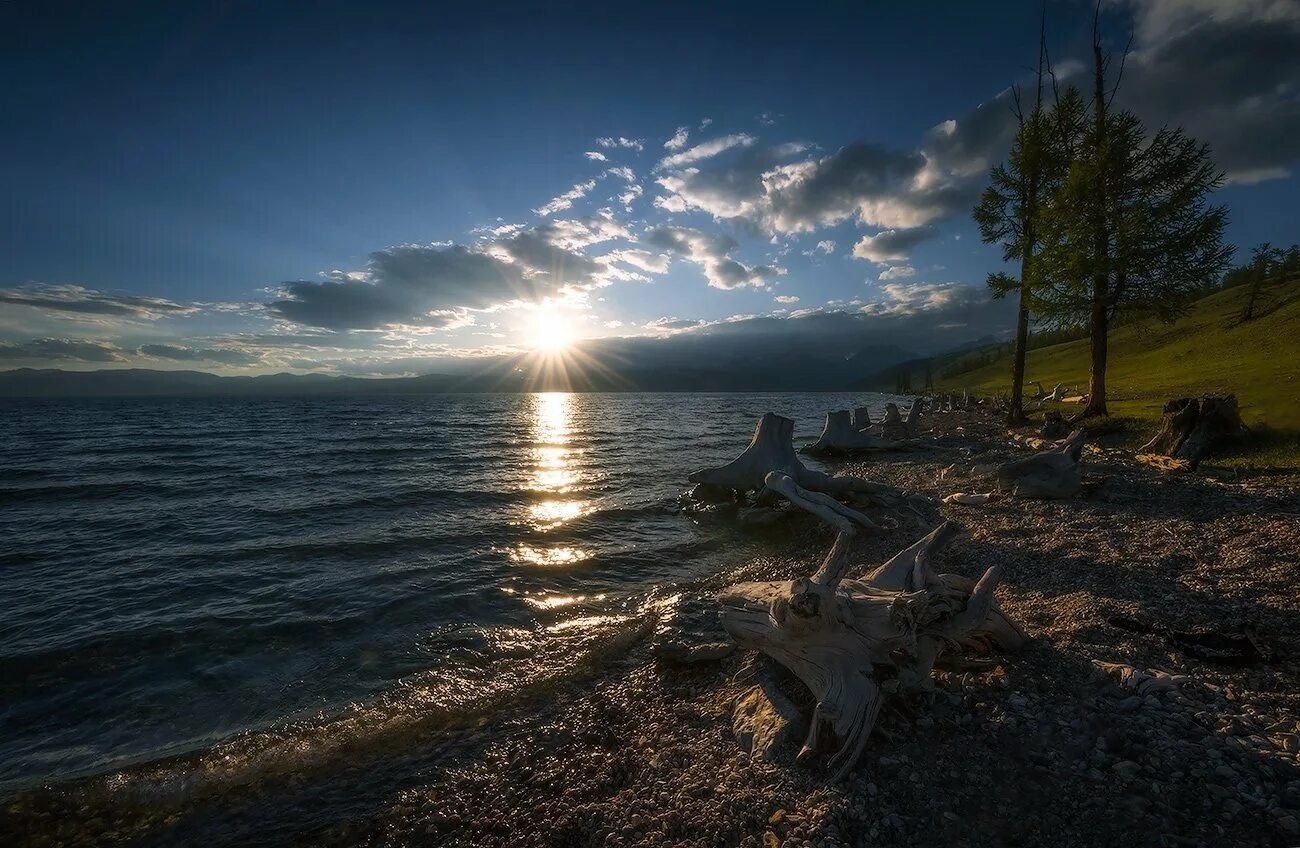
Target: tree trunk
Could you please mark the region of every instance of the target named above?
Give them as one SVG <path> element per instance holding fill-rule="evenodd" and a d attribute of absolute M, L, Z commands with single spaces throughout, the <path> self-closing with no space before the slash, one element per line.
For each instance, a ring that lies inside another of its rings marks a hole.
<path fill-rule="evenodd" d="M 1027 257 L 1022 263 L 1021 280 L 1017 326 L 1012 367 L 1011 405 L 1008 411 L 1007 425 L 1016 426 L 1024 422 L 1023 401 L 1026 350 L 1027 346 L 1029 315 L 1026 299 L 1024 278 L 1028 263 Z"/>
<path fill-rule="evenodd" d="M 1094 302 L 1091 312 L 1090 323 L 1090 354 L 1089 399 L 1085 409 L 1072 420 L 1077 420 L 1096 415 L 1108 415 L 1106 400 L 1106 378 L 1108 331 L 1108 318 L 1106 308 L 1103 303 Z M 1097 282 L 1093 285 L 1105 285 Z"/>

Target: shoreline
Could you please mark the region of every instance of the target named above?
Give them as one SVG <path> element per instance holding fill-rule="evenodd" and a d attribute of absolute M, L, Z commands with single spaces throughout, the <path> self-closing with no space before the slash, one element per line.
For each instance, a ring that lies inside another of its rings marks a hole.
<path fill-rule="evenodd" d="M 935 559 L 939 569 L 974 576 L 996 560 L 1005 570 L 997 598 L 1034 640 L 991 672 L 939 673 L 936 693 L 887 704 L 860 763 L 843 784 L 829 785 L 817 767 L 767 764 L 743 754 L 732 732 L 732 705 L 745 688 L 741 651 L 720 661 L 681 666 L 655 660 L 646 638 L 538 696 L 524 696 L 477 727 L 473 721 L 326 775 L 287 774 L 196 801 L 178 810 L 76 809 L 58 806 L 4 811 L 18 844 L 210 844 L 673 845 L 833 846 L 838 845 L 1284 845 L 1300 843 L 1300 667 L 1297 662 L 1300 497 L 1294 479 L 1168 477 L 1105 450 L 1085 453 L 1085 494 L 1069 501 L 1002 501 L 979 507 L 941 507 L 968 531 Z M 1155 637 L 1108 624 L 1116 616 L 1135 617 L 1186 630 L 1229 628 L 1250 617 L 1275 641 L 1280 662 L 1238 669 L 1193 659 Z M 834 536 L 811 518 L 796 517 L 759 533 L 769 551 L 715 578 L 786 578 L 810 574 Z M 962 487 L 935 482 L 955 454 L 926 452 L 826 464 L 832 470 L 941 495 Z M 928 416 L 922 424 L 989 446 L 976 462 L 1016 452 L 987 411 Z M 1189 675 L 1181 691 L 1136 695 L 1097 673 L 1094 660 Z M 863 567 L 877 564 L 920 536 L 918 528 L 899 528 L 855 542 L 855 558 Z"/>

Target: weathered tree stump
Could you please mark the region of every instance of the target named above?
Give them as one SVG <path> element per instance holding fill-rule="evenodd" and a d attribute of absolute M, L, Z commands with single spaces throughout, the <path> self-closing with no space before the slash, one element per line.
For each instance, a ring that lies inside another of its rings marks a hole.
<path fill-rule="evenodd" d="M 809 469 L 800 461 L 793 447 L 794 420 L 768 412 L 760 417 L 750 444 L 735 460 L 719 468 L 701 469 L 687 476 L 691 482 L 709 487 L 706 491 L 714 493 L 719 489 L 731 490 L 740 501 L 746 493 L 757 492 L 759 500 L 772 495 L 780 495 L 797 507 L 815 515 L 843 532 L 851 529 L 855 525 L 869 529 L 881 529 L 869 517 L 837 500 L 835 496 L 850 496 L 868 500 L 871 504 L 895 510 L 907 509 L 912 511 L 927 499 L 898 488 L 850 476 L 832 476 Z"/>
<path fill-rule="evenodd" d="M 875 678 L 877 667 L 893 667 L 896 677 L 893 686 L 907 689 L 928 686 L 935 661 L 946 650 L 1016 649 L 1026 640 L 1023 632 L 998 609 L 993 594 L 1001 573 L 997 565 L 987 570 L 977 583 L 957 575 L 931 573 L 930 555 L 958 533 L 957 526 L 946 523 L 860 580 L 844 580 L 850 567 L 851 532 L 841 533 L 817 573 L 794 581 L 738 584 L 720 593 L 723 626 L 741 646 L 759 650 L 794 673 L 812 693 L 816 703 L 802 755 L 814 754 L 829 735 L 836 750 L 829 763 L 838 781 L 859 759 L 881 705 L 882 688 Z"/>
<path fill-rule="evenodd" d="M 1060 411 L 1056 410 L 1052 410 L 1045 413 L 1044 422 L 1040 429 L 1039 434 L 1043 439 L 1054 440 L 1058 439 L 1068 434 L 1067 425 Z"/>
<path fill-rule="evenodd" d="M 1160 432 L 1137 451 L 1142 454 L 1156 454 L 1187 461 L 1194 465 L 1244 429 L 1235 396 L 1229 395 L 1224 397 L 1186 398 L 1172 400 L 1164 407 Z"/>
<path fill-rule="evenodd" d="M 848 410 L 842 410 L 827 413 L 823 431 L 817 441 L 804 447 L 803 451 L 812 455 L 907 449 L 908 445 L 899 441 L 873 436 L 854 428 Z M 888 408 L 894 406 L 890 403 L 887 407 L 886 423 L 888 420 Z M 894 416 L 898 415 L 897 407 L 894 407 Z M 882 424 L 882 431 L 887 424 Z"/>
<path fill-rule="evenodd" d="M 870 417 L 868 407 L 855 407 L 852 412 L 852 418 L 851 425 L 853 430 L 862 431 L 870 427 L 872 423 Z"/>
<path fill-rule="evenodd" d="M 1057 499 L 1072 497 L 1081 487 L 1080 460 L 1084 443 L 1085 434 L 1083 430 L 1073 432 L 1061 446 L 1043 451 L 1032 456 L 1004 464 L 997 471 L 998 490 L 1016 497 Z"/>

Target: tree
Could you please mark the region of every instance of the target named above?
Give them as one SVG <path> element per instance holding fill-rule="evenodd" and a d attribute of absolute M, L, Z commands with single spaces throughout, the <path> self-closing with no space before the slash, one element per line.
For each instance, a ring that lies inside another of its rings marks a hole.
<path fill-rule="evenodd" d="M 1012 86 L 1014 109 L 1018 122 L 1018 129 L 1006 162 L 994 166 L 990 172 L 990 181 L 973 213 L 984 243 L 1001 243 L 1005 262 L 1020 261 L 1020 279 L 1003 272 L 989 274 L 987 283 L 996 299 L 1016 292 L 1018 297 L 1017 322 L 1012 357 L 1012 382 L 1008 424 L 1015 425 L 1025 422 L 1023 410 L 1024 373 L 1032 298 L 1032 266 L 1037 249 L 1036 220 L 1060 168 L 1052 155 L 1058 151 L 1053 145 L 1052 119 L 1046 114 L 1043 104 L 1044 67 L 1046 62 L 1045 11 L 1040 23 L 1040 39 L 1035 101 L 1028 115 L 1023 111 L 1019 87 Z"/>
<path fill-rule="evenodd" d="M 1272 247 L 1270 243 L 1264 241 L 1252 251 L 1252 260 L 1247 266 L 1249 277 L 1249 288 L 1246 302 L 1238 320 L 1243 323 L 1252 320 L 1255 316 L 1255 309 L 1260 291 L 1265 282 L 1276 275 L 1285 257 L 1285 253 L 1280 249 Z"/>
<path fill-rule="evenodd" d="M 1108 329 L 1120 312 L 1153 314 L 1169 322 L 1186 310 L 1192 296 L 1221 275 L 1230 260 L 1233 249 L 1222 242 L 1227 208 L 1209 204 L 1210 194 L 1223 184 L 1223 174 L 1215 168 L 1208 147 L 1187 136 L 1181 128 L 1162 128 L 1151 137 L 1133 112 L 1110 110 L 1124 67 L 1108 93 L 1105 79 L 1109 60 L 1102 49 L 1097 18 L 1093 21 L 1094 86 L 1090 120 L 1082 127 L 1067 175 L 1042 209 L 1038 234 L 1041 244 L 1037 265 L 1037 303 L 1046 320 L 1063 326 L 1087 320 L 1090 343 L 1089 402 L 1078 418 L 1107 414 L 1106 370 Z"/>

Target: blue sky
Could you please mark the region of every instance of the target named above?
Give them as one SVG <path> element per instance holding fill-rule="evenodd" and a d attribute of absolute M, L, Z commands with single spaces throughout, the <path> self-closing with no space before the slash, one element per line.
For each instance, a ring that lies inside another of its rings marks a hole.
<path fill-rule="evenodd" d="M 195 367 L 218 371 L 329 370 L 371 374 L 429 370 L 447 359 L 530 346 L 549 323 L 576 337 L 707 332 L 718 322 L 773 315 L 797 322 L 812 310 L 872 315 L 871 331 L 887 338 L 903 318 L 928 317 L 936 332 L 921 346 L 941 347 L 1005 331 L 1005 305 L 987 303 L 982 278 L 998 264 L 998 249 L 980 244 L 968 213 L 989 165 L 1002 155 L 1011 118 L 1004 89 L 1025 77 L 1036 52 L 1039 4 L 651 4 L 607 6 L 445 4 L 10 4 L 0 9 L 5 75 L 0 105 L 16 121 L 0 139 L 0 365 Z M 1232 183 L 1220 196 L 1232 208 L 1231 241 L 1292 243 L 1300 210 L 1294 165 L 1300 153 L 1300 8 L 1285 0 L 1155 0 L 1106 5 L 1106 29 L 1118 48 L 1135 32 L 1123 93 L 1150 124 L 1181 123 L 1212 144 Z M 1050 41 L 1062 78 L 1070 79 L 1086 49 L 1089 6 L 1057 1 L 1048 6 Z"/>

